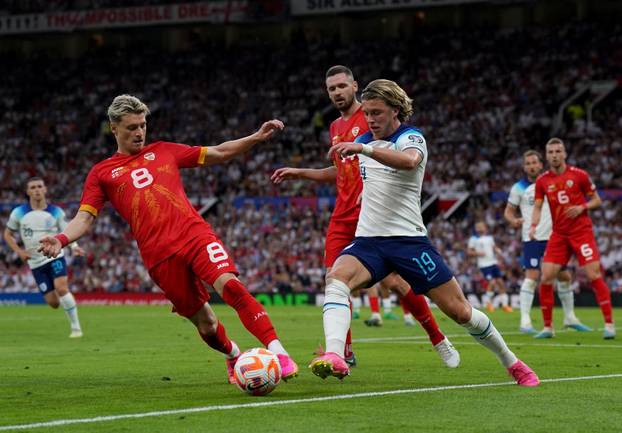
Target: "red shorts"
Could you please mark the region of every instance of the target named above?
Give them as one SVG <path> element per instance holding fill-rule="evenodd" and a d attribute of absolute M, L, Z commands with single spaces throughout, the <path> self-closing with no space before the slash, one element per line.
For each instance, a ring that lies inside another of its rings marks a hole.
<path fill-rule="evenodd" d="M 233 261 L 217 236 L 211 233 L 207 233 L 191 240 L 180 250 L 149 270 L 149 274 L 153 280 L 161 289 L 174 306 L 174 310 L 180 315 L 186 317 L 192 317 L 210 298 L 209 294 L 202 281 L 212 285 L 219 276 L 225 273 L 232 273 L 237 275 L 238 271 Z"/>
<path fill-rule="evenodd" d="M 343 249 L 354 240 L 356 229 L 356 222 L 352 223 L 334 222 L 331 221 L 326 235 L 325 246 L 325 252 L 324 263 L 327 268 L 332 266 Z"/>
<path fill-rule="evenodd" d="M 583 266 L 588 263 L 600 260 L 599 251 L 593 232 L 591 231 L 581 232 L 570 235 L 563 235 L 553 232 L 547 244 L 543 259 L 542 261 L 553 263 L 565 266 L 573 253 L 576 255 L 579 265 Z"/>

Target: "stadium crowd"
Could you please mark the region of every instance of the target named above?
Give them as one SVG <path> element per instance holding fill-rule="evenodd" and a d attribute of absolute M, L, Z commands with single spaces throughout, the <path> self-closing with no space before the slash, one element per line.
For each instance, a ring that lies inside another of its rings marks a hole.
<path fill-rule="evenodd" d="M 501 219 L 505 203 L 498 193 L 507 191 L 521 175 L 521 154 L 525 149 L 544 147 L 560 104 L 587 82 L 622 78 L 622 28 L 582 23 L 550 28 L 531 28 L 520 31 L 480 31 L 425 33 L 411 39 L 342 45 L 338 40 L 300 32 L 289 46 L 276 47 L 255 41 L 229 47 L 200 43 L 187 51 L 167 54 L 145 47 L 139 57 L 104 47 L 96 54 L 73 59 L 58 59 L 38 53 L 25 60 L 3 53 L 0 62 L 12 65 L 12 73 L 5 76 L 0 91 L 0 180 L 3 224 L 7 219 L 10 205 L 24 201 L 24 182 L 32 175 L 43 175 L 48 185 L 50 202 L 65 203 L 68 216 L 75 214 L 83 180 L 92 164 L 113 154 L 115 147 L 104 111 L 116 94 L 135 93 L 150 106 L 149 135 L 150 139 L 209 145 L 249 133 L 267 118 L 278 117 L 288 125 L 284 132 L 275 140 L 224 166 L 186 170 L 184 176 L 186 191 L 191 198 L 217 197 L 220 201 L 206 216 L 232 253 L 246 283 L 252 291 L 319 291 L 323 283 L 323 237 L 331 211 L 326 206 L 273 204 L 233 206 L 238 197 L 323 197 L 334 195 L 334 186 L 291 181 L 275 187 L 269 180 L 274 169 L 282 165 L 327 167 L 328 123 L 337 116 L 328 104 L 323 84 L 324 68 L 340 62 L 352 67 L 361 86 L 376 77 L 395 79 L 415 100 L 414 123 L 425 132 L 430 152 L 425 188 L 427 194 L 451 195 L 463 191 L 472 195 L 464 218 L 445 220 L 440 216 L 429 224 L 430 235 L 468 290 L 477 291 L 481 286 L 477 268 L 465 256 L 466 245 L 474 219 L 485 218 L 504 254 L 503 267 L 511 287 L 519 287 L 520 237 Z M 72 259 L 71 284 L 74 291 L 144 291 L 153 289 L 125 223 L 107 209 L 98 219 L 94 231 L 80 243 L 89 255 Z M 594 124 L 588 125 L 582 117 L 570 120 L 560 134 L 567 142 L 570 162 L 588 170 L 600 189 L 622 188 L 622 104 L 611 97 L 595 114 Z M 622 291 L 622 201 L 608 200 L 593 216 L 603 259 L 613 290 Z M 0 252 L 0 291 L 36 290 L 29 271 L 5 245 Z M 280 62 L 266 62 L 265 58 L 278 58 Z"/>

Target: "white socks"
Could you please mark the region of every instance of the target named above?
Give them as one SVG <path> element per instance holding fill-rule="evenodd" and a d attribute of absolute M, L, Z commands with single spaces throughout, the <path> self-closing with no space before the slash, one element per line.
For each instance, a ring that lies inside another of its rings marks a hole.
<path fill-rule="evenodd" d="M 351 298 L 352 306 L 353 311 L 359 313 L 362 306 L 362 301 L 360 296 L 355 296 Z"/>
<path fill-rule="evenodd" d="M 59 298 L 60 304 L 65 311 L 70 323 L 72 331 L 80 331 L 81 329 L 77 311 L 77 306 L 74 298 L 71 292 L 68 293 L 60 297 Z"/>
<path fill-rule="evenodd" d="M 346 335 L 350 326 L 351 316 L 349 302 L 350 288 L 344 283 L 335 279 L 327 279 L 327 283 L 325 291 L 325 297 L 323 311 L 323 319 L 325 338 L 326 352 L 334 352 L 340 356 L 344 355 Z"/>
<path fill-rule="evenodd" d="M 488 317 L 483 313 L 476 309 L 472 308 L 472 316 L 470 321 L 462 325 L 478 342 L 493 352 L 507 369 L 519 359 L 508 348 L 500 333 L 496 329 Z"/>
<path fill-rule="evenodd" d="M 499 301 L 502 307 L 506 307 L 509 306 L 509 296 L 507 293 L 503 293 L 498 295 Z"/>
<path fill-rule="evenodd" d="M 267 349 L 272 352 L 276 354 L 281 354 L 288 355 L 288 354 L 283 346 L 280 341 L 281 340 L 275 339 L 268 344 Z"/>
<path fill-rule="evenodd" d="M 233 341 L 231 341 L 232 345 L 232 349 L 230 353 L 227 355 L 225 355 L 227 359 L 232 359 L 240 355 L 240 350 L 236 343 Z M 279 340 L 274 340 L 277 341 Z"/>
<path fill-rule="evenodd" d="M 561 281 L 557 280 L 557 290 L 558 296 L 562 305 L 564 314 L 564 323 L 567 324 L 578 323 L 579 321 L 574 312 L 574 295 L 569 281 Z"/>
<path fill-rule="evenodd" d="M 522 284 L 520 289 L 519 300 L 520 301 L 521 325 L 519 325 L 523 328 L 531 328 L 532 326 L 530 311 L 532 307 L 535 294 L 535 290 L 537 286 L 537 281 L 532 279 L 525 278 Z"/>
<path fill-rule="evenodd" d="M 489 304 L 493 305 L 492 304 L 492 303 L 494 296 L 494 292 L 490 291 L 486 291 L 482 297 L 482 303 L 485 307 L 486 306 Z"/>
<path fill-rule="evenodd" d="M 390 297 L 389 296 L 385 298 L 382 298 L 382 303 L 384 314 L 391 313 L 392 309 L 392 301 Z"/>

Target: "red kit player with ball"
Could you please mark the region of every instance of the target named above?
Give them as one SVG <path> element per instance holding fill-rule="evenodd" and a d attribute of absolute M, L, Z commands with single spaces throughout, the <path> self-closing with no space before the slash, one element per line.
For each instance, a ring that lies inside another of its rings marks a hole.
<path fill-rule="evenodd" d="M 55 257 L 65 245 L 86 234 L 107 200 L 130 226 L 150 275 L 171 302 L 178 314 L 187 318 L 196 326 L 201 337 L 209 346 L 225 355 L 229 382 L 234 383 L 234 366 L 241 350 L 227 336 L 224 328 L 209 305 L 209 295 L 202 282 L 212 285 L 225 302 L 235 309 L 246 329 L 271 351 L 277 354 L 281 366 L 283 379 L 287 380 L 297 375 L 298 367 L 284 349 L 264 308 L 250 294 L 237 277 L 238 272 L 232 259 L 211 227 L 197 212 L 188 200 L 183 187 L 179 169 L 223 163 L 248 150 L 257 143 L 267 140 L 285 125 L 277 119 L 266 122 L 255 133 L 243 138 L 225 142 L 213 147 L 196 147 L 159 141 L 146 145 L 147 117 L 149 113 L 148 107 L 137 98 L 129 95 L 122 95 L 115 98 L 108 110 L 110 125 L 118 146 L 117 152 L 113 156 L 98 163 L 89 172 L 84 187 L 79 211 L 62 233 L 41 239 L 40 251 L 50 257 Z"/>

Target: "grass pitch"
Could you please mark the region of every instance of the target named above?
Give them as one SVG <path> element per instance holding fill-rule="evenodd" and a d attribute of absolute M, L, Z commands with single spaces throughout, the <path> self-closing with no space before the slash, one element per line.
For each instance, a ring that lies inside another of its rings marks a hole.
<path fill-rule="evenodd" d="M 600 330 L 589 333 L 560 331 L 554 340 L 542 341 L 517 333 L 519 313 L 493 313 L 491 317 L 515 353 L 536 371 L 544 383 L 536 389 L 516 387 L 496 359 L 460 328 L 435 311 L 439 324 L 461 353 L 462 365 L 453 371 L 444 367 L 419 327 L 405 327 L 402 321 L 386 321 L 382 328 L 366 328 L 360 319 L 352 322 L 358 366 L 345 381 L 318 379 L 306 367 L 323 338 L 321 311 L 318 307 L 273 307 L 268 309 L 284 344 L 302 368 L 298 379 L 281 385 L 267 397 L 249 397 L 226 383 L 223 357 L 202 343 L 192 325 L 163 307 L 80 307 L 85 337 L 71 341 L 64 313 L 44 307 L 0 307 L 0 431 L 65 432 L 178 432 L 407 432 L 550 432 L 622 431 L 622 340 L 604 341 Z M 233 310 L 225 306 L 214 307 L 233 339 L 244 349 L 260 346 L 242 327 Z M 602 329 L 601 313 L 595 309 L 578 309 L 577 314 L 587 325 Z M 556 320 L 561 322 L 561 311 L 556 311 Z M 619 309 L 615 315 L 622 320 Z M 118 417 L 131 414 L 137 417 Z"/>

